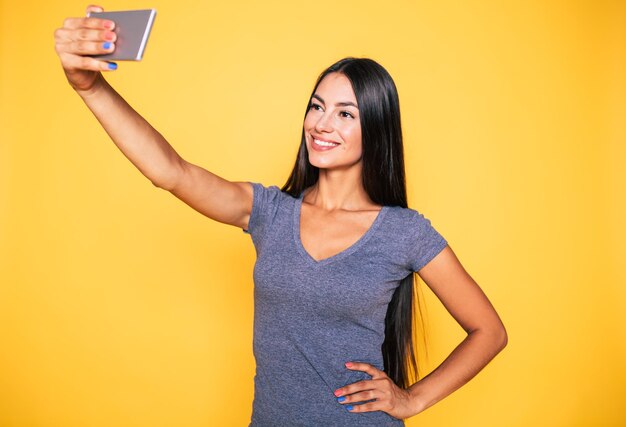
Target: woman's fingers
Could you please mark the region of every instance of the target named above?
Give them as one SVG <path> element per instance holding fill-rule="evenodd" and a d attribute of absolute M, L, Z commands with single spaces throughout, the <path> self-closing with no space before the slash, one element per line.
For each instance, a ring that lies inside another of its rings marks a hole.
<path fill-rule="evenodd" d="M 349 384 L 336 390 L 337 401 L 342 404 L 351 412 L 385 411 L 391 415 L 395 415 L 394 406 L 401 400 L 405 400 L 404 391 L 400 390 L 387 375 L 383 370 L 381 370 L 370 364 L 361 362 L 348 362 L 345 366 L 349 369 L 365 372 L 371 376 L 372 380 L 364 380 Z"/>
<path fill-rule="evenodd" d="M 99 41 L 97 40 L 115 41 L 117 38 L 116 32 L 107 30 L 84 29 L 72 30 L 64 28 L 55 29 L 55 37 L 58 42 L 81 41 Z"/>
<path fill-rule="evenodd" d="M 114 49 L 114 43 L 117 39 L 116 33 L 110 29 L 106 29 L 114 27 L 113 21 L 91 18 L 68 18 L 65 22 L 64 28 L 55 29 L 55 34 L 56 49 L 58 53 L 65 52 L 80 55 L 93 55 L 111 53 Z M 107 24 L 108 21 L 111 25 Z"/>
<path fill-rule="evenodd" d="M 341 389 L 344 390 L 343 395 L 336 400 L 341 404 L 350 412 L 366 412 L 382 410 L 386 409 L 386 405 L 388 394 L 385 390 L 380 388 L 379 382 L 385 380 L 364 380 L 350 385 Z"/>
<path fill-rule="evenodd" d="M 107 42 L 77 41 L 73 42 L 57 43 L 56 48 L 58 53 L 69 53 L 75 55 L 97 55 L 110 53 L 116 48 L 113 42 Z"/>
<path fill-rule="evenodd" d="M 114 44 L 117 39 L 117 34 L 113 31 L 114 25 L 113 21 L 104 20 L 95 18 L 67 18 L 63 28 L 55 29 L 55 35 L 56 49 L 59 54 L 63 52 L 78 55 L 93 55 L 104 54 L 112 52 L 115 48 Z"/>
<path fill-rule="evenodd" d="M 92 17 L 81 17 L 79 18 L 67 18 L 65 19 L 63 27 L 67 29 L 74 30 L 86 28 L 89 29 L 113 30 L 115 27 L 115 22 L 110 20 Z"/>
<path fill-rule="evenodd" d="M 383 379 L 388 378 L 385 372 L 377 368 L 370 364 L 361 362 L 347 362 L 345 365 L 348 369 L 367 373 L 371 378 L 371 380 L 365 380 L 353 383 L 335 390 L 334 395 L 338 397 L 360 391 L 365 387 L 372 388 L 372 380 Z"/>
<path fill-rule="evenodd" d="M 338 398 L 345 397 L 347 398 L 339 401 L 341 402 L 347 401 L 348 396 L 357 393 L 368 391 L 373 391 L 376 387 L 375 380 L 362 380 L 345 386 L 340 388 L 335 391 L 334 395 Z M 355 400 L 351 398 L 350 402 L 355 402 Z"/>
<path fill-rule="evenodd" d="M 361 362 L 347 362 L 345 365 L 348 369 L 366 372 L 368 374 L 374 379 L 385 377 L 388 376 L 384 372 L 370 364 Z"/>
<path fill-rule="evenodd" d="M 398 388 L 388 377 L 375 380 L 367 380 L 358 382 L 342 388 L 346 392 L 336 400 L 341 404 L 350 412 L 359 412 L 382 411 L 398 418 L 404 418 L 410 416 L 411 412 L 411 399 L 408 391 Z"/>
<path fill-rule="evenodd" d="M 89 57 L 63 53 L 58 56 L 60 56 L 66 70 L 70 72 L 77 70 L 102 71 L 111 71 L 117 68 L 116 64 L 107 62 Z"/>
<path fill-rule="evenodd" d="M 359 392 L 353 392 L 344 396 L 343 396 L 338 399 L 339 403 L 345 404 L 363 402 L 379 398 L 379 394 L 380 394 L 379 390 L 373 389 L 371 387 L 367 387 L 369 388 Z"/>
<path fill-rule="evenodd" d="M 97 5 L 88 5 L 86 9 L 86 13 L 88 14 L 91 12 L 103 12 L 104 10 L 101 6 Z"/>
<path fill-rule="evenodd" d="M 369 402 L 367 403 L 355 405 L 349 405 L 345 408 L 351 412 L 368 412 L 379 411 L 383 410 L 383 408 L 381 404 L 377 402 Z"/>
<path fill-rule="evenodd" d="M 342 404 L 349 412 L 359 412 L 382 411 L 397 418 L 405 418 L 413 415 L 416 413 L 412 403 L 412 398 L 408 390 L 399 388 L 389 377 L 385 372 L 367 363 L 355 362 L 350 362 L 345 364 L 348 369 L 362 371 L 367 373 L 373 378 L 370 380 L 364 380 L 349 384 L 336 390 L 335 393 L 338 403 Z"/>

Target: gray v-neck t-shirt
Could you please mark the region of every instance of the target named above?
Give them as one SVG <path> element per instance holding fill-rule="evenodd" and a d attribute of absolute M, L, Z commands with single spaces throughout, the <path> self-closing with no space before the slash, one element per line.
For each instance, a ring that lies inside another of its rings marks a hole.
<path fill-rule="evenodd" d="M 336 255 L 317 261 L 308 254 L 300 241 L 300 215 L 302 196 L 296 199 L 275 186 L 268 187 L 252 182 L 253 188 L 253 205 L 248 227 L 257 255 L 254 271 L 254 317 L 253 350 L 256 362 L 255 389 L 251 426 L 403 426 L 404 422 L 381 411 L 358 413 L 349 412 L 332 393 L 340 387 L 371 377 L 365 372 L 348 370 L 344 365 L 348 361 L 365 362 L 383 370 L 381 346 L 384 340 L 384 323 L 388 305 L 396 288 L 404 277 L 418 271 L 447 246 L 447 242 L 420 212 L 407 208 L 383 206 L 369 230 L 354 244 Z"/>

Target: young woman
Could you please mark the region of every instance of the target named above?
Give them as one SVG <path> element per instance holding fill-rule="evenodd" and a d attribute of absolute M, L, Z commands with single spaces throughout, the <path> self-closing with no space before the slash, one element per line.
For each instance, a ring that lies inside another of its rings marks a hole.
<path fill-rule="evenodd" d="M 460 263 L 447 242 L 423 215 L 407 206 L 399 106 L 396 88 L 386 69 L 370 59 L 345 58 L 325 70 L 318 78 L 307 106 L 299 150 L 293 171 L 282 189 L 249 182 L 230 182 L 182 159 L 165 139 L 123 100 L 101 75 L 116 66 L 85 56 L 115 50 L 114 22 L 92 18 L 69 18 L 55 34 L 56 48 L 69 82 L 104 127 L 116 145 L 153 184 L 168 191 L 209 218 L 238 227 L 250 234 L 258 254 L 254 274 L 255 315 L 254 319 L 255 393 L 251 425 L 308 425 L 393 426 L 435 404 L 473 378 L 508 343 L 505 328 L 488 299 Z M 468 335 L 433 372 L 411 385 L 409 372 L 416 369 L 413 345 L 413 274 L 418 273 Z M 91 5 L 87 11 L 102 9 Z"/>

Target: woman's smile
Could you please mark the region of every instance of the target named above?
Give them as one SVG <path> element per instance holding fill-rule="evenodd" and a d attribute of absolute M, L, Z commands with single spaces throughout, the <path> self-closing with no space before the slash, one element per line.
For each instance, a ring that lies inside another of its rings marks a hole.
<path fill-rule="evenodd" d="M 311 149 L 318 151 L 327 151 L 337 147 L 341 144 L 333 141 L 328 141 L 324 140 L 313 137 L 312 136 L 313 142 L 311 145 Z"/>

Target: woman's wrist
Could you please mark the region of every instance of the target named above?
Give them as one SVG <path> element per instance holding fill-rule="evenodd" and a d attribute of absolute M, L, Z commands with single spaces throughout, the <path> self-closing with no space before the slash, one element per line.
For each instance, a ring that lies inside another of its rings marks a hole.
<path fill-rule="evenodd" d="M 74 89 L 81 98 L 86 99 L 92 97 L 102 91 L 106 87 L 107 83 L 102 74 L 100 72 L 95 79 L 92 85 L 87 89 L 80 89 L 75 87 Z"/>
<path fill-rule="evenodd" d="M 422 412 L 430 406 L 433 405 L 429 403 L 427 395 L 423 389 L 423 384 L 418 381 L 411 386 L 407 390 L 410 398 L 413 415 L 416 415 Z"/>

